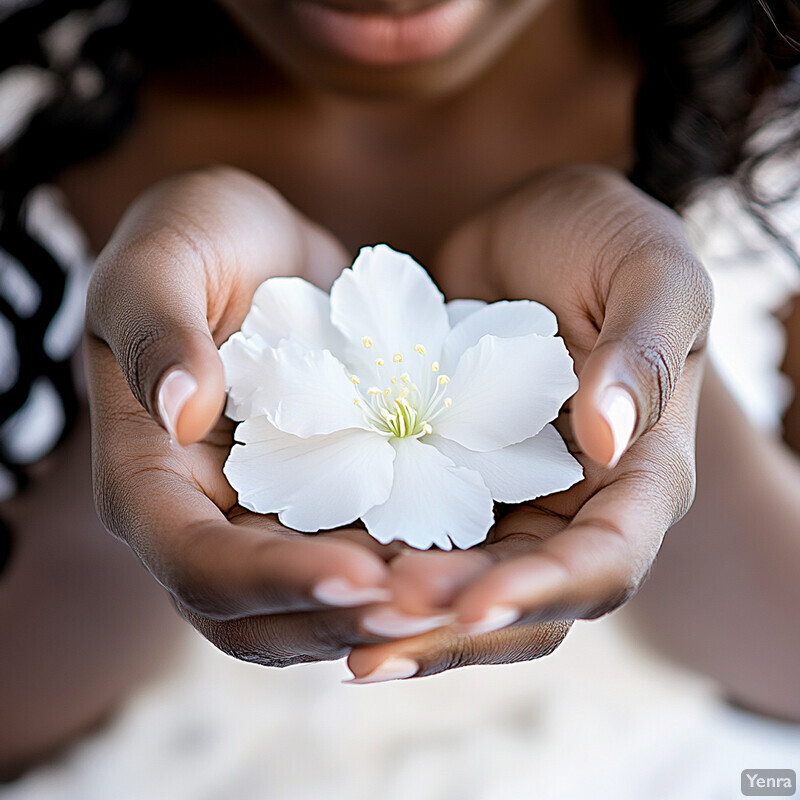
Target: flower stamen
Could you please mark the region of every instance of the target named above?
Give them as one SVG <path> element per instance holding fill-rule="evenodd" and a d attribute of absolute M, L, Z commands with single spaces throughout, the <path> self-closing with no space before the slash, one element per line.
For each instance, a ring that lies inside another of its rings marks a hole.
<path fill-rule="evenodd" d="M 434 429 L 432 423 L 443 411 L 452 406 L 452 400 L 444 396 L 451 377 L 440 373 L 440 363 L 435 361 L 430 363 L 429 369 L 436 376 L 436 380 L 424 379 L 421 388 L 413 382 L 410 372 L 387 368 L 383 358 L 375 358 L 374 362 L 378 384 L 368 388 L 365 394 L 359 387 L 360 379 L 354 374 L 349 377 L 356 388 L 357 397 L 354 402 L 360 407 L 371 427 L 378 433 L 395 438 L 419 438 L 433 433 Z M 403 364 L 403 354 L 398 352 L 392 355 L 393 364 Z M 413 350 L 424 357 L 428 353 L 422 344 L 414 346 Z M 368 348 L 373 342 L 366 336 L 363 345 Z M 390 369 L 389 374 L 384 373 L 384 369 Z"/>

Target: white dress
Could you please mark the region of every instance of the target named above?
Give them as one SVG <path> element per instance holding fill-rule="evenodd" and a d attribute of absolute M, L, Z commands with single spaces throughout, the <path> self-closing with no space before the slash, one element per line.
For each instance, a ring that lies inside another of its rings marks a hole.
<path fill-rule="evenodd" d="M 617 800 L 723 800 L 739 798 L 742 769 L 800 768 L 800 727 L 760 718 L 724 705 L 708 682 L 653 657 L 627 635 L 617 615 L 594 623 L 577 623 L 558 652 L 540 661 L 500 667 L 475 667 L 425 679 L 368 686 L 341 686 L 348 674 L 343 662 L 302 666 L 280 671 L 238 662 L 219 653 L 197 635 L 191 636 L 180 664 L 158 684 L 142 689 L 104 731 L 75 745 L 67 755 L 0 791 L 0 800 L 371 800 L 502 800 L 606 798 Z M 720 186 L 688 212 L 689 223 L 717 287 L 717 303 L 710 350 L 721 373 L 756 425 L 775 429 L 789 388 L 778 370 L 783 350 L 782 327 L 771 315 L 800 287 L 800 273 L 756 229 Z"/>

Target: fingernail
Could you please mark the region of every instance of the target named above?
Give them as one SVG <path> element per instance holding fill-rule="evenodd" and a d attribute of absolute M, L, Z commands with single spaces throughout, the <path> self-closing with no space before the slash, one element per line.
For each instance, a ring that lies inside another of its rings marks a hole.
<path fill-rule="evenodd" d="M 390 608 L 382 608 L 366 614 L 362 620 L 362 626 L 369 632 L 389 638 L 402 638 L 421 634 L 449 624 L 455 620 L 454 614 L 430 616 L 409 615 Z"/>
<path fill-rule="evenodd" d="M 313 597 L 324 604 L 341 607 L 352 607 L 364 605 L 371 603 L 386 602 L 392 598 L 389 589 L 378 587 L 357 587 L 345 578 L 335 577 L 322 580 L 312 589 Z"/>
<path fill-rule="evenodd" d="M 507 627 L 520 619 L 521 615 L 521 610 L 515 607 L 504 605 L 498 605 L 489 608 L 482 618 L 472 623 L 462 623 L 458 627 L 461 632 L 471 635 L 476 635 L 495 631 Z"/>
<path fill-rule="evenodd" d="M 599 410 L 606 421 L 611 432 L 613 444 L 613 454 L 607 466 L 612 467 L 616 466 L 631 440 L 637 420 L 637 412 L 634 400 L 630 393 L 620 385 L 611 385 L 604 393 L 599 404 Z"/>
<path fill-rule="evenodd" d="M 177 442 L 177 424 L 179 416 L 189 398 L 196 392 L 198 385 L 194 378 L 184 370 L 179 368 L 173 370 L 164 378 L 158 391 L 157 404 L 160 417 L 172 441 Z"/>
<path fill-rule="evenodd" d="M 349 684 L 368 684 L 402 679 L 411 677 L 417 673 L 420 667 L 418 663 L 411 659 L 399 657 L 389 657 L 375 668 L 373 671 L 362 677 L 355 677 L 351 679 L 342 681 L 342 683 Z"/>

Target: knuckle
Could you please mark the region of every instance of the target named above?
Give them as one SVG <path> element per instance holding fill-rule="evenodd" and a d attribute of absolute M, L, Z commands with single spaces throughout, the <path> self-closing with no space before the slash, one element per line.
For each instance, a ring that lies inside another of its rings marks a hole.
<path fill-rule="evenodd" d="M 637 494 L 650 500 L 651 509 L 662 508 L 664 528 L 674 524 L 686 514 L 693 504 L 696 492 L 696 466 L 693 440 L 681 436 L 679 432 L 671 431 L 669 427 L 655 429 L 642 440 L 643 452 L 648 458 L 647 470 L 639 472 L 635 479 L 641 484 L 637 488 Z"/>
<path fill-rule="evenodd" d="M 670 525 L 675 524 L 689 511 L 694 501 L 696 493 L 696 471 L 694 461 L 689 459 L 681 459 L 681 465 L 676 476 L 672 482 L 674 488 L 670 494 L 671 506 L 671 514 Z"/>
<path fill-rule="evenodd" d="M 596 604 L 589 607 L 581 617 L 588 620 L 592 620 L 600 618 L 609 614 L 617 610 L 627 603 L 638 591 L 642 582 L 641 579 L 635 579 L 631 577 L 619 584 L 616 590 Z"/>
<path fill-rule="evenodd" d="M 713 312 L 714 302 L 714 287 L 710 275 L 704 266 L 698 259 L 692 255 L 685 260 L 685 267 L 681 270 L 680 277 L 683 295 L 686 299 L 684 310 L 684 318 L 690 320 L 694 325 L 694 340 L 689 352 L 695 352 L 700 350 L 705 346 Z"/>
<path fill-rule="evenodd" d="M 680 371 L 679 365 L 670 362 L 667 355 L 669 351 L 662 342 L 655 339 L 651 341 L 641 342 L 634 352 L 634 360 L 642 385 L 646 388 L 648 404 L 648 412 L 646 416 L 646 427 L 651 427 L 661 416 L 674 390 Z"/>
<path fill-rule="evenodd" d="M 315 622 L 313 631 L 315 656 L 319 660 L 334 660 L 344 657 L 354 645 L 360 643 L 358 636 L 347 636 L 342 624 L 335 624 L 331 622 L 323 615 L 319 615 Z M 349 631 L 355 630 L 355 614 L 335 615 L 348 618 L 350 621 L 346 626 Z M 349 642 L 345 641 L 346 638 L 354 640 Z"/>
<path fill-rule="evenodd" d="M 701 314 L 702 320 L 707 324 L 710 320 L 712 315 L 714 303 L 714 288 L 712 279 L 708 271 L 699 261 L 695 261 L 694 280 L 694 291 Z"/>
<path fill-rule="evenodd" d="M 433 653 L 429 653 L 422 657 L 416 658 L 421 665 L 415 677 L 423 677 L 475 664 L 486 663 L 482 649 L 474 642 L 477 637 L 461 636 L 454 636 L 448 640 L 446 645 Z"/>
<path fill-rule="evenodd" d="M 651 547 L 644 551 L 632 546 L 630 536 L 608 519 L 590 519 L 583 523 L 588 526 L 605 534 L 596 544 L 597 551 L 592 560 L 596 563 L 604 565 L 595 576 L 594 586 L 587 595 L 578 587 L 578 596 L 574 599 L 576 607 L 571 610 L 583 619 L 596 619 L 618 609 L 636 594 L 655 554 Z"/>
<path fill-rule="evenodd" d="M 124 340 L 122 352 L 118 354 L 118 359 L 122 367 L 132 391 L 137 400 L 146 408 L 151 408 L 150 399 L 147 395 L 148 378 L 151 373 L 151 366 L 154 361 L 153 355 L 160 347 L 164 339 L 164 331 L 157 323 L 140 320 L 130 328 L 130 335 Z"/>
<path fill-rule="evenodd" d="M 99 518 L 104 527 L 117 538 L 127 541 L 131 526 L 130 512 L 131 504 L 131 498 L 134 488 L 129 478 L 127 471 L 110 465 L 107 459 L 96 461 L 93 471 L 93 492 L 95 507 Z"/>
<path fill-rule="evenodd" d="M 208 576 L 204 575 L 190 565 L 172 563 L 163 565 L 160 570 L 159 580 L 183 605 L 193 613 L 217 622 L 231 620 L 242 614 L 242 610 L 218 588 L 208 580 Z"/>
<path fill-rule="evenodd" d="M 492 664 L 497 663 L 514 663 L 539 659 L 551 654 L 559 647 L 566 637 L 572 625 L 572 620 L 559 619 L 550 621 L 517 626 L 492 635 L 493 640 L 490 647 L 482 646 L 478 657 L 473 657 L 472 663 Z"/>
<path fill-rule="evenodd" d="M 511 629 L 504 634 L 507 640 L 503 659 L 503 663 L 513 663 L 536 660 L 551 655 L 562 643 L 566 637 L 572 625 L 572 621 L 562 619 L 548 622 L 540 622 Z"/>
<path fill-rule="evenodd" d="M 210 593 L 209 589 L 202 580 L 186 571 L 173 568 L 168 578 L 164 581 L 169 591 L 177 598 L 179 602 L 192 612 L 203 616 L 209 619 L 220 621 L 229 618 L 230 614 L 222 609 L 219 600 Z"/>
<path fill-rule="evenodd" d="M 193 614 L 189 620 L 198 631 L 216 647 L 224 653 L 238 660 L 270 667 L 282 668 L 318 660 L 313 656 L 305 653 L 295 652 L 281 645 L 279 637 L 272 635 L 269 617 L 254 618 L 223 622 L 214 621 Z"/>
<path fill-rule="evenodd" d="M 560 620 L 519 625 L 496 632 L 472 636 L 453 634 L 440 649 L 420 659 L 422 666 L 417 676 L 421 677 L 467 666 L 479 665 L 506 664 L 535 660 L 550 655 L 561 645 L 571 628 L 572 620 Z"/>

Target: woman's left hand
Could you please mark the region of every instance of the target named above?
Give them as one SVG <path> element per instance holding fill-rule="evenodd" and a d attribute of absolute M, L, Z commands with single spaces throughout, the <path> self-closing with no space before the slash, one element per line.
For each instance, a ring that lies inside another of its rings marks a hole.
<path fill-rule="evenodd" d="M 391 563 L 393 602 L 399 612 L 416 615 L 452 613 L 453 624 L 427 634 L 353 650 L 348 661 L 357 679 L 375 680 L 432 674 L 461 665 L 529 660 L 551 652 L 567 633 L 571 619 L 593 619 L 614 610 L 635 594 L 654 560 L 666 531 L 687 511 L 693 499 L 695 419 L 712 298 L 710 279 L 691 251 L 678 216 L 632 186 L 623 176 L 602 168 L 573 166 L 546 171 L 498 206 L 460 228 L 441 250 L 435 277 L 450 297 L 535 298 L 557 313 L 561 333 L 575 361 L 580 387 L 556 424 L 584 468 L 586 478 L 568 491 L 510 508 L 498 520 L 485 545 L 462 552 L 406 552 Z"/>

